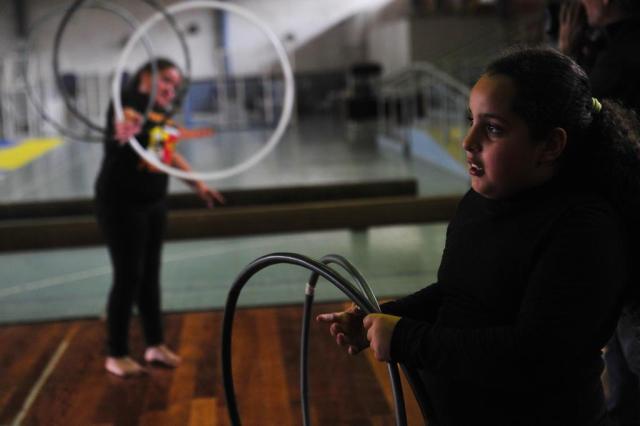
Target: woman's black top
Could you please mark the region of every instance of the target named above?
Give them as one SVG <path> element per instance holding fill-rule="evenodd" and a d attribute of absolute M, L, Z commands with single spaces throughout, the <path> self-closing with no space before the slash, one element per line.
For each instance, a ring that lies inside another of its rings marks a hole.
<path fill-rule="evenodd" d="M 95 185 L 97 198 L 105 202 L 131 204 L 150 204 L 160 201 L 166 196 L 168 187 L 168 177 L 166 173 L 152 169 L 134 150 L 129 143 L 121 144 L 110 136 L 106 136 L 104 143 L 104 155 L 100 171 Z M 147 108 L 149 96 L 138 93 L 129 93 L 122 96 L 122 107 L 131 107 L 142 114 Z M 141 132 L 135 136 L 141 146 L 147 147 L 149 142 L 149 130 L 160 123 L 147 119 Z M 113 108 L 111 105 L 108 112 L 107 127 L 106 135 L 113 135 L 114 131 Z"/>
<path fill-rule="evenodd" d="M 622 226 L 612 207 L 598 195 L 572 192 L 567 184 L 553 181 L 505 201 L 489 200 L 470 190 L 463 198 L 447 231 L 447 239 L 436 283 L 408 297 L 383 305 L 384 312 L 401 316 L 392 338 L 391 356 L 395 361 L 424 370 L 425 382 L 438 425 L 593 425 L 605 415 L 600 376 L 602 369 L 601 350 L 611 335 L 620 312 L 621 295 L 628 281 L 626 243 Z"/>

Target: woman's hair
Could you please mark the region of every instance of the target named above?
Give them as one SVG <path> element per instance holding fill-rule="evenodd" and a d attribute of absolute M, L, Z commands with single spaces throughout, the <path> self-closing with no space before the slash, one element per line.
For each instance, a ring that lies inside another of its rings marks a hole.
<path fill-rule="evenodd" d="M 154 62 L 155 64 L 155 72 L 160 72 L 166 69 L 174 68 L 180 71 L 178 66 L 170 60 L 162 57 L 160 57 L 150 60 L 142 65 L 135 73 L 126 86 L 128 91 L 137 91 L 143 74 L 148 73 L 153 76 L 154 70 Z"/>
<path fill-rule="evenodd" d="M 612 100 L 599 100 L 600 109 L 592 97 L 589 79 L 584 70 L 570 58 L 550 48 L 521 48 L 503 55 L 486 68 L 486 75 L 505 75 L 515 83 L 516 93 L 512 102 L 512 110 L 524 119 L 534 140 L 543 140 L 555 127 L 563 128 L 567 134 L 567 145 L 558 165 L 559 174 L 583 185 L 593 187 L 610 201 L 623 218 L 633 239 L 640 238 L 640 160 L 640 126 L 636 114 Z"/>

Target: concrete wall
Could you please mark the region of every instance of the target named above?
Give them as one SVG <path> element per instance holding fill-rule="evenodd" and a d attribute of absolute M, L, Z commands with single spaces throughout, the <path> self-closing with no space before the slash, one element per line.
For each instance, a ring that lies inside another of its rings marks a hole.
<path fill-rule="evenodd" d="M 507 26 L 507 22 L 496 16 L 443 16 L 436 18 L 429 18 L 415 19 L 411 21 L 411 39 L 412 61 L 416 62 L 425 61 L 432 63 L 464 83 L 471 85 L 483 71 L 486 64 L 502 49 L 510 43 Z"/>
<path fill-rule="evenodd" d="M 382 63 L 385 75 L 403 68 L 412 63 L 424 61 L 436 64 L 441 68 L 464 81 L 471 81 L 491 56 L 508 44 L 507 28 L 504 21 L 496 16 L 454 16 L 450 15 L 419 18 L 412 18 L 399 15 L 394 18 L 377 23 L 367 34 L 367 47 L 369 58 Z"/>
<path fill-rule="evenodd" d="M 492 16 L 440 16 L 428 18 L 415 19 L 411 21 L 411 32 L 410 36 L 412 57 L 416 61 L 427 61 L 436 62 L 447 56 L 455 55 L 458 51 L 469 55 L 471 51 L 485 51 L 489 48 L 496 46 L 498 40 L 505 41 L 505 32 L 503 23 L 499 18 Z"/>

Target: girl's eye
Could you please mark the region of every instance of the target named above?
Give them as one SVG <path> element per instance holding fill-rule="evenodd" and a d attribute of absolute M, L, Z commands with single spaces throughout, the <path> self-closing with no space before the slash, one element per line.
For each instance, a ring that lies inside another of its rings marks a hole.
<path fill-rule="evenodd" d="M 486 128 L 488 133 L 491 135 L 498 135 L 502 134 L 502 129 L 499 127 L 491 124 L 487 124 Z"/>

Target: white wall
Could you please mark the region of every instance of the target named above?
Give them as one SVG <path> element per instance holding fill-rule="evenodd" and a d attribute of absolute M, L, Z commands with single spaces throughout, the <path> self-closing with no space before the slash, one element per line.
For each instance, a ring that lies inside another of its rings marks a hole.
<path fill-rule="evenodd" d="M 384 75 L 394 72 L 405 67 L 411 63 L 412 59 L 412 55 L 410 39 L 410 26 L 407 19 L 384 22 L 370 30 L 367 47 L 370 60 L 382 63 Z"/>
<path fill-rule="evenodd" d="M 245 0 L 237 3 L 246 7 L 266 21 L 275 33 L 283 42 L 285 48 L 291 55 L 295 55 L 294 63 L 304 71 L 342 68 L 351 61 L 343 53 L 353 51 L 354 45 L 362 44 L 364 35 L 357 29 L 361 27 L 361 22 L 353 17 L 360 14 L 370 14 L 391 0 L 302 0 Z M 238 64 L 239 69 L 259 71 L 270 66 L 275 58 L 266 39 L 245 36 L 246 28 L 239 25 L 230 30 L 229 37 L 231 45 L 243 45 L 255 53 L 243 56 L 246 60 Z M 318 40 L 331 29 L 346 21 L 355 27 L 354 32 L 340 31 L 337 38 L 335 32 L 328 35 L 329 39 L 323 42 Z M 319 48 L 314 50 L 314 55 L 310 55 L 308 46 L 314 44 Z M 357 34 L 358 40 L 354 40 L 354 34 Z M 299 52 L 302 48 L 306 52 Z"/>
<path fill-rule="evenodd" d="M 238 0 L 231 3 L 244 7 L 269 26 L 290 53 L 302 49 L 299 62 L 305 71 L 331 69 L 344 66 L 353 61 L 345 56 L 363 46 L 365 21 L 354 17 L 371 13 L 391 0 Z M 61 66 L 79 72 L 106 72 L 113 69 L 121 50 L 132 31 L 118 15 L 95 9 L 85 9 L 78 12 L 70 22 L 63 39 L 59 58 Z M 230 12 L 227 24 L 227 45 L 233 56 L 229 60 L 232 72 L 240 74 L 262 72 L 272 69 L 277 55 L 259 28 Z M 213 12 L 201 8 L 175 14 L 179 27 L 185 28 L 194 24 L 200 29 L 197 33 L 186 35 L 195 78 L 209 76 L 219 70 L 220 59 L 212 49 L 216 45 Z M 53 10 L 62 9 L 71 3 L 67 0 L 23 0 L 29 3 L 27 8 L 34 48 L 50 56 L 54 36 L 62 15 L 59 11 L 33 29 L 33 22 Z M 180 64 L 184 63 L 179 41 L 162 19 L 149 36 L 159 54 L 171 57 Z M 0 1 L 0 55 L 16 48 L 15 15 L 10 1 Z M 141 0 L 114 0 L 111 2 L 124 8 L 141 22 L 156 12 Z M 131 69 L 145 61 L 148 55 L 141 46 L 131 56 Z M 322 42 L 322 35 L 330 29 L 343 26 L 346 21 L 351 28 L 342 28 Z M 168 6 L 182 1 L 164 0 L 161 4 Z M 317 50 L 311 54 L 309 46 L 316 44 Z"/>
<path fill-rule="evenodd" d="M 62 68 L 76 72 L 99 73 L 110 73 L 114 68 L 124 45 L 133 32 L 133 28 L 116 13 L 97 8 L 83 8 L 76 13 L 69 22 L 62 39 L 59 60 Z M 185 37 L 190 54 L 194 76 L 211 73 L 214 66 L 211 60 L 212 55 L 194 54 L 194 52 L 204 52 L 203 46 L 215 46 L 212 13 L 208 11 L 194 10 L 174 15 L 180 29 L 196 23 L 201 30 L 195 35 L 189 35 Z M 62 18 L 62 13 L 69 2 L 56 1 L 31 0 L 30 14 L 32 46 L 43 56 L 50 56 L 53 45 L 53 39 Z M 148 37 L 151 41 L 154 54 L 170 57 L 183 67 L 186 63 L 185 56 L 178 37 L 163 17 L 150 30 Z M 159 12 L 140 1 L 119 1 L 112 2 L 132 15 L 139 23 Z M 149 54 L 140 41 L 130 57 L 130 71 L 149 59 Z"/>

